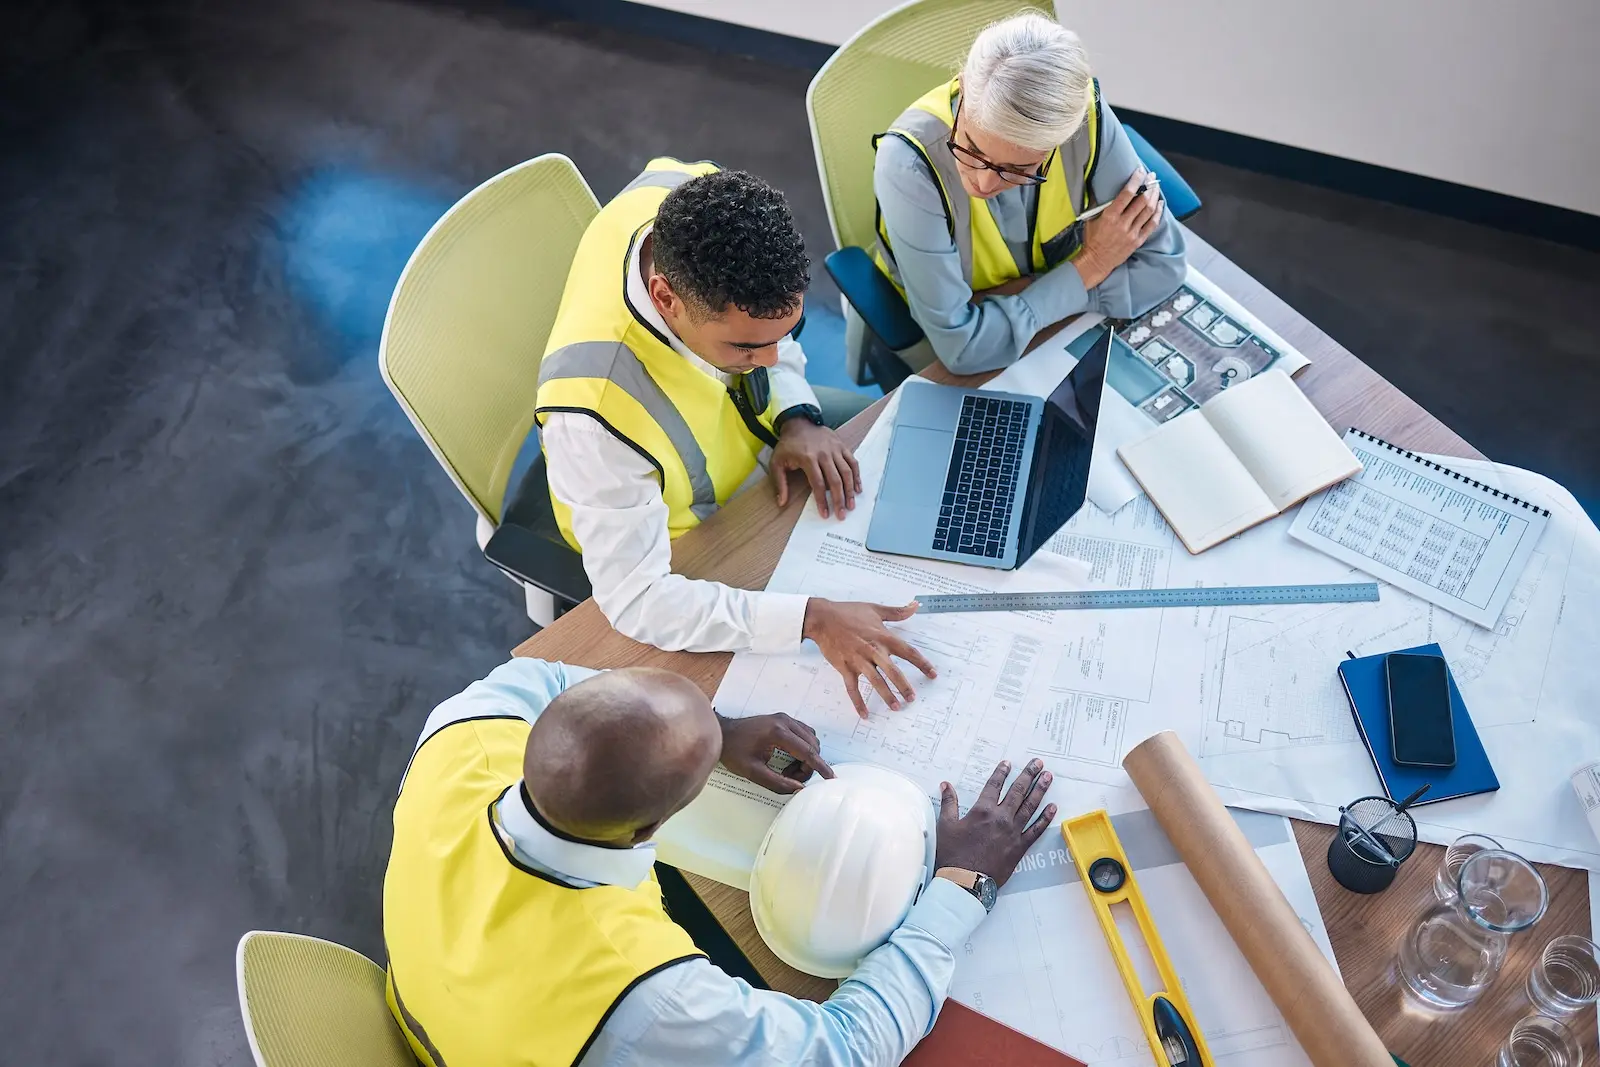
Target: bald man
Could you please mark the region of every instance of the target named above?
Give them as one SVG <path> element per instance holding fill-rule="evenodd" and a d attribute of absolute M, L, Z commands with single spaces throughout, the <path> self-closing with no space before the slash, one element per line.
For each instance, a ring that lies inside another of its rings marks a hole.
<path fill-rule="evenodd" d="M 434 710 L 426 722 L 395 807 L 393 848 L 383 891 L 389 1005 L 419 1060 L 428 1067 L 530 1067 L 761 1064 L 893 1066 L 929 1030 L 951 982 L 955 952 L 986 915 L 995 891 L 1056 814 L 1042 799 L 1052 777 L 1034 760 L 1001 796 L 1009 766 L 1001 764 L 966 818 L 947 784 L 939 822 L 938 873 L 895 933 L 822 1005 L 751 987 L 712 966 L 662 908 L 651 837 L 663 822 L 697 796 L 717 763 L 769 789 L 794 793 L 813 772 L 832 777 L 812 729 L 784 714 L 722 720 L 695 684 L 671 672 L 648 669 L 600 671 L 524 658 L 511 661 Z M 768 765 L 776 748 L 795 758 L 782 775 Z"/>

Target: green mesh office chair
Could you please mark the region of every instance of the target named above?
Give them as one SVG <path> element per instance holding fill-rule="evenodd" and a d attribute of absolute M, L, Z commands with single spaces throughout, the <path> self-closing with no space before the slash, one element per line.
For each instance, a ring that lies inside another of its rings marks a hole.
<path fill-rule="evenodd" d="M 241 1015 L 257 1067 L 416 1067 L 416 1061 L 385 1001 L 384 971 L 360 953 L 324 940 L 297 934 L 254 931 L 240 939 L 236 955 L 237 984 Z"/>
<path fill-rule="evenodd" d="M 536 622 L 548 623 L 558 604 L 575 604 L 591 595 L 579 554 L 563 542 L 551 516 L 543 457 L 538 458 L 507 501 L 507 484 L 520 449 L 532 426 L 540 363 L 579 240 L 600 206 L 573 162 L 564 155 L 547 154 L 511 167 L 472 190 L 439 219 L 414 251 L 393 292 L 380 345 L 379 364 L 385 382 L 435 456 L 479 516 L 479 542 L 489 560 L 530 589 L 529 612 Z M 534 589 L 555 601 L 541 605 Z"/>
<path fill-rule="evenodd" d="M 1051 0 L 913 0 L 880 16 L 841 46 L 816 74 L 807 91 L 807 107 L 816 159 L 837 250 L 825 259 L 826 268 L 870 332 L 867 363 L 879 384 L 890 389 L 910 372 L 894 352 L 912 347 L 924 336 L 902 298 L 872 262 L 869 251 L 877 237 L 873 175 L 875 154 L 872 142 L 915 99 L 959 70 L 974 39 L 985 26 L 1032 8 L 1053 19 L 1056 15 Z M 1170 210 L 1181 220 L 1197 211 L 1201 203 L 1173 167 L 1140 136 L 1124 126 L 1141 160 L 1161 177 Z"/>

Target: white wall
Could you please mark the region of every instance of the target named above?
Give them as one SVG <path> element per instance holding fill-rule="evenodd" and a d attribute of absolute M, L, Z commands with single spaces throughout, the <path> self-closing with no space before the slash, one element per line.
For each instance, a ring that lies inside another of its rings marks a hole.
<path fill-rule="evenodd" d="M 1600 0 L 1169 0 L 1056 0 L 1063 21 L 1084 36 L 1108 99 L 1116 105 L 1549 204 L 1600 215 Z M 634 0 L 652 5 L 836 45 L 896 0 Z"/>

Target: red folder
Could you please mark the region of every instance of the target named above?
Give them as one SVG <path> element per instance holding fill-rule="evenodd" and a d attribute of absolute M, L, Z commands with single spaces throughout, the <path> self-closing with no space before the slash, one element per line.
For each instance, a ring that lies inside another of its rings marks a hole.
<path fill-rule="evenodd" d="M 1010 1067 L 1087 1067 L 1082 1062 L 1037 1041 L 953 1000 L 947 1000 L 941 1009 L 936 1025 L 903 1062 L 904 1067 L 990 1067 L 995 1064 Z"/>

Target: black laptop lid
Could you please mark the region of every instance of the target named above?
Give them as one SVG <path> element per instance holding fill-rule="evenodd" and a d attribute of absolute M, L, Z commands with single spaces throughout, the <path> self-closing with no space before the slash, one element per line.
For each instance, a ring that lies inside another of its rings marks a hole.
<path fill-rule="evenodd" d="M 1020 566 L 1081 509 L 1087 498 L 1090 467 L 1114 331 L 1109 327 L 1102 327 L 1101 335 L 1045 401 L 1025 505 L 1016 566 Z"/>

